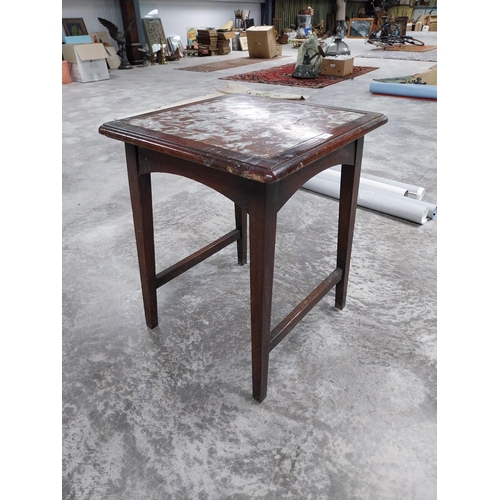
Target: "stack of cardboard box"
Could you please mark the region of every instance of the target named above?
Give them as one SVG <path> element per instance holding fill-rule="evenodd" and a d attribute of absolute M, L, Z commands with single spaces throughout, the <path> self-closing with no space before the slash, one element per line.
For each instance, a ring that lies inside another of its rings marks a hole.
<path fill-rule="evenodd" d="M 424 30 L 424 26 L 429 26 L 425 31 L 437 31 L 437 15 L 422 14 L 418 19 L 415 25 L 415 31 L 420 31 Z"/>
<path fill-rule="evenodd" d="M 216 30 L 202 29 L 198 29 L 198 33 L 197 38 L 199 44 L 208 46 L 211 53 L 213 54 L 217 53 L 218 48 L 217 46 L 218 36 Z"/>
<path fill-rule="evenodd" d="M 229 54 L 231 51 L 231 46 L 232 38 L 235 38 L 235 33 L 230 31 L 225 32 L 218 32 L 217 37 L 217 44 L 218 54 L 221 55 Z"/>

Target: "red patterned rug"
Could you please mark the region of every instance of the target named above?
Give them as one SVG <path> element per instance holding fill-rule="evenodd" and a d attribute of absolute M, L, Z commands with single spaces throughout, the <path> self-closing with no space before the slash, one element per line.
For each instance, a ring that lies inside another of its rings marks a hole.
<path fill-rule="evenodd" d="M 320 75 L 314 79 L 302 79 L 292 77 L 296 63 L 292 63 L 273 68 L 220 78 L 223 80 L 230 80 L 254 83 L 259 83 L 310 88 L 322 88 L 342 81 L 349 80 L 379 68 L 373 67 L 354 66 L 352 73 L 343 77 L 335 76 Z"/>

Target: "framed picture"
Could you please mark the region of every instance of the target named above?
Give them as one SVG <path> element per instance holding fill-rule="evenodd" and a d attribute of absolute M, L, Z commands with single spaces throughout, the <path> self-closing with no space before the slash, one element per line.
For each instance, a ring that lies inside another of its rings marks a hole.
<path fill-rule="evenodd" d="M 242 51 L 247 51 L 248 49 L 248 40 L 246 36 L 242 37 L 240 35 L 239 39 L 239 43 Z"/>
<path fill-rule="evenodd" d="M 142 20 L 147 44 L 152 54 L 160 50 L 162 45 L 166 45 L 167 41 L 162 24 L 161 19 L 159 18 L 143 18 Z"/>
<path fill-rule="evenodd" d="M 62 22 L 67 36 L 75 36 L 88 35 L 88 32 L 84 22 L 83 18 L 62 18 Z"/>
<path fill-rule="evenodd" d="M 187 46 L 189 47 L 194 46 L 197 39 L 197 29 L 193 27 L 189 28 L 186 28 Z"/>
<path fill-rule="evenodd" d="M 174 54 L 177 50 L 179 50 L 179 54 L 183 55 L 183 50 L 181 38 L 179 35 L 171 35 L 167 37 L 167 41 L 168 47 L 170 54 Z"/>
<path fill-rule="evenodd" d="M 347 37 L 352 38 L 367 38 L 372 30 L 373 18 L 352 18 L 349 23 Z"/>

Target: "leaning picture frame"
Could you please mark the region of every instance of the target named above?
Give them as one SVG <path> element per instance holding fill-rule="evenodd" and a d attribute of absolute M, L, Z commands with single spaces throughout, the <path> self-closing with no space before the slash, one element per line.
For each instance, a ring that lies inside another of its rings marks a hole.
<path fill-rule="evenodd" d="M 196 41 L 197 41 L 197 29 L 193 27 L 186 28 L 187 47 L 192 47 L 194 46 Z"/>
<path fill-rule="evenodd" d="M 349 25 L 347 35 L 348 38 L 368 38 L 368 37 L 372 30 L 373 18 L 353 18 L 349 21 Z"/>
<path fill-rule="evenodd" d="M 149 48 L 150 53 L 154 53 L 157 52 L 161 49 L 162 45 L 166 45 L 167 41 L 161 20 L 160 18 L 142 18 L 143 26 L 147 44 Z"/>
<path fill-rule="evenodd" d="M 88 32 L 84 22 L 83 18 L 63 18 L 62 23 L 65 30 L 67 36 L 75 36 L 88 35 Z"/>
<path fill-rule="evenodd" d="M 167 37 L 167 41 L 168 49 L 170 53 L 170 55 L 176 53 L 174 52 L 178 51 L 178 53 L 182 58 L 183 54 L 183 49 L 181 37 L 178 35 L 170 35 L 168 36 Z"/>
<path fill-rule="evenodd" d="M 248 49 L 248 40 L 246 36 L 243 36 L 242 38 L 241 34 L 239 38 L 238 37 L 240 47 L 242 51 L 247 51 Z"/>

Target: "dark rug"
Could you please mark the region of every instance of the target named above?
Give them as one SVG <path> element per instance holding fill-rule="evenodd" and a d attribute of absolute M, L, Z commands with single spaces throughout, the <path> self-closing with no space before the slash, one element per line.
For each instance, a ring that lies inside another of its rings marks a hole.
<path fill-rule="evenodd" d="M 413 52 L 426 52 L 428 51 L 437 49 L 437 46 L 429 45 L 418 46 L 410 45 L 398 45 L 400 46 L 383 47 L 382 50 L 392 51 Z"/>
<path fill-rule="evenodd" d="M 188 71 L 199 72 L 212 72 L 221 70 L 234 68 L 244 66 L 261 62 L 266 62 L 270 59 L 257 58 L 243 57 L 245 58 L 230 59 L 219 61 L 212 62 L 208 62 L 205 64 L 176 68 L 176 69 Z M 284 58 L 291 56 L 277 56 L 272 60 Z M 217 57 L 216 55 L 211 57 Z"/>
<path fill-rule="evenodd" d="M 295 69 L 296 63 L 291 63 L 284 65 L 267 69 L 236 75 L 225 77 L 221 77 L 222 80 L 230 80 L 254 83 L 260 83 L 276 85 L 290 86 L 310 88 L 322 88 L 340 82 L 353 79 L 353 78 L 378 69 L 377 67 L 370 67 L 354 66 L 353 73 L 347 75 L 343 77 L 335 76 L 320 75 L 314 79 L 302 79 L 291 77 Z"/>

